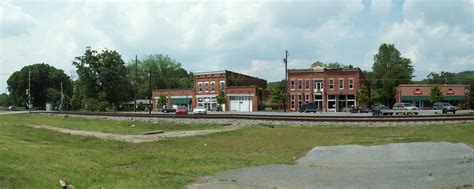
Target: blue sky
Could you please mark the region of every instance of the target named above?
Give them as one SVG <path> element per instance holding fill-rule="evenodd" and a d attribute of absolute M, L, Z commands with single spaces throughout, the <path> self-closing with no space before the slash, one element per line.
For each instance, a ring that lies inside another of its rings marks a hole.
<path fill-rule="evenodd" d="M 126 62 L 131 61 L 137 54 L 139 58 L 151 54 L 165 54 L 182 63 L 185 69 L 195 72 L 229 69 L 274 81 L 284 78 L 284 71 L 282 60 L 285 49 L 289 50 L 289 68 L 306 68 L 316 61 L 350 64 L 369 71 L 373 63 L 373 57 L 381 43 L 393 43 L 403 56 L 412 59 L 415 70 L 415 79 L 424 79 L 428 73 L 442 71 L 458 72 L 468 70 L 474 70 L 474 0 L 336 0 L 294 1 L 123 1 L 116 0 L 102 1 L 10 1 L 0 1 L 0 92 L 6 92 L 6 81 L 10 74 L 29 64 L 43 62 L 64 70 L 69 75 L 75 71 L 71 61 L 82 53 L 87 45 L 97 50 L 106 48 L 118 51 Z"/>

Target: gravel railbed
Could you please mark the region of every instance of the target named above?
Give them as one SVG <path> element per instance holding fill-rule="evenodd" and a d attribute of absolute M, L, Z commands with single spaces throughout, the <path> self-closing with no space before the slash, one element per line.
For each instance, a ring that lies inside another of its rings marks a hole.
<path fill-rule="evenodd" d="M 288 126 L 327 126 L 360 127 L 383 127 L 406 126 L 415 126 L 438 125 L 457 124 L 474 123 L 474 121 L 469 120 L 451 121 L 397 121 L 389 122 L 385 121 L 377 122 L 345 122 L 309 121 L 286 121 L 260 120 L 238 119 L 202 119 L 180 118 L 156 118 L 134 117 L 110 116 L 102 116 L 80 115 L 46 114 L 43 115 L 52 115 L 60 117 L 73 117 L 77 118 L 98 119 L 105 119 L 127 121 L 160 121 L 173 123 L 190 124 L 197 124 L 195 123 L 204 124 L 231 125 L 246 126 L 265 126 L 269 127 Z"/>

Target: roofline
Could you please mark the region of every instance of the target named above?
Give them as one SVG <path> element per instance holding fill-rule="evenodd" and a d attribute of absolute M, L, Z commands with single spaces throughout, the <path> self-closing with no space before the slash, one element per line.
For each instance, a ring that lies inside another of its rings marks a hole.
<path fill-rule="evenodd" d="M 432 86 L 436 85 L 441 86 L 449 86 L 453 87 L 457 86 L 460 87 L 462 87 L 460 86 L 465 87 L 470 85 L 456 84 L 399 84 L 398 87 L 414 87 L 418 86 L 423 87 L 428 86 Z"/>
<path fill-rule="evenodd" d="M 221 74 L 226 72 L 228 70 L 221 70 L 219 71 L 208 71 L 198 72 L 192 73 L 196 76 L 197 75 L 202 75 L 217 74 Z"/>

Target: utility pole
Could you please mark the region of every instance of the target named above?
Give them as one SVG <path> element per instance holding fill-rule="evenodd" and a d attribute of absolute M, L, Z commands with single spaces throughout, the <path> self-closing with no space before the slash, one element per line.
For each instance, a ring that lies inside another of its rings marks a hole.
<path fill-rule="evenodd" d="M 285 90 L 284 88 L 285 94 L 285 99 L 286 97 L 284 104 L 285 108 L 284 106 L 284 112 L 287 112 L 289 98 L 288 91 L 288 65 L 287 67 L 288 63 L 288 50 L 286 50 L 285 55 L 285 59 L 284 57 L 283 62 L 285 65 L 285 86 L 284 84 Z"/>
<path fill-rule="evenodd" d="M 64 101 L 63 86 L 63 82 L 59 83 L 61 84 L 61 99 L 60 110 L 62 113 L 63 109 L 63 104 L 64 106 L 63 101 Z"/>
<path fill-rule="evenodd" d="M 27 95 L 28 93 L 28 108 L 30 115 L 31 113 L 31 107 L 32 109 L 31 100 L 31 67 L 29 67 L 29 73 L 28 90 Z"/>
<path fill-rule="evenodd" d="M 134 112 L 138 111 L 136 110 L 137 106 L 137 88 L 138 90 L 137 84 L 138 86 L 137 79 L 137 66 L 138 68 L 137 64 L 138 60 L 137 61 L 137 56 L 136 54 L 135 67 L 135 84 L 134 88 L 135 86 L 134 93 Z"/>
<path fill-rule="evenodd" d="M 151 114 L 151 110 L 152 106 L 151 102 L 152 98 L 152 70 L 150 69 L 152 69 L 150 66 L 149 75 L 149 88 L 150 92 L 149 103 L 149 114 Z"/>

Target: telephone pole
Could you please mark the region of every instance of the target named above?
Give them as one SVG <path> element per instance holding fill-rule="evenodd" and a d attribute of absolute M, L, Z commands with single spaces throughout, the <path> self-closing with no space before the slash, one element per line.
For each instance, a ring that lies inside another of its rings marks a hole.
<path fill-rule="evenodd" d="M 137 56 L 136 54 L 135 65 L 135 84 L 134 89 L 135 87 L 134 92 L 134 112 L 138 111 L 136 110 L 137 106 L 137 91 L 138 89 L 137 84 L 138 86 L 137 79 L 137 68 L 138 68 L 137 64 L 138 60 L 137 61 Z"/>
<path fill-rule="evenodd" d="M 61 86 L 61 97 L 60 112 L 64 111 L 63 110 L 63 108 L 64 102 L 63 104 L 64 100 L 63 87 L 63 82 L 59 83 L 61 84 L 60 88 Z"/>
<path fill-rule="evenodd" d="M 152 69 L 150 66 L 149 75 L 149 88 L 150 92 L 149 103 L 149 114 L 151 114 L 151 110 L 152 106 L 151 102 L 152 98 L 152 70 L 150 69 Z"/>
<path fill-rule="evenodd" d="M 30 115 L 31 113 L 31 107 L 32 109 L 31 100 L 31 67 L 29 67 L 29 72 L 28 87 L 28 93 L 27 91 L 28 97 L 28 108 Z"/>
<path fill-rule="evenodd" d="M 285 95 L 284 95 L 286 99 L 285 98 L 284 107 L 285 105 L 284 110 L 284 112 L 287 112 L 289 98 L 288 91 L 288 65 L 287 67 L 288 63 L 288 50 L 286 50 L 285 53 L 285 59 L 284 57 L 283 62 L 285 65 L 285 82 L 284 86 L 285 90 L 284 88 Z"/>

